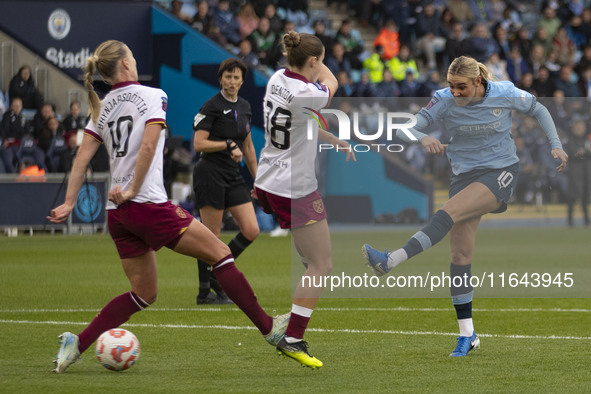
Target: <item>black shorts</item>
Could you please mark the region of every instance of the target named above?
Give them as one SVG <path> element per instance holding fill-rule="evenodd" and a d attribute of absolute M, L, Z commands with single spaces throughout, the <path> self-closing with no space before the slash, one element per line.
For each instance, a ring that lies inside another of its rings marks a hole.
<path fill-rule="evenodd" d="M 223 210 L 223 209 L 251 202 L 250 192 L 247 187 L 241 175 L 234 169 L 220 169 L 218 164 L 212 163 L 206 160 L 202 159 L 197 162 L 194 170 L 193 183 L 197 207 L 200 208 L 207 206 L 212 206 L 217 209 Z"/>
<path fill-rule="evenodd" d="M 498 201 L 502 203 L 500 207 L 491 213 L 501 213 L 507 211 L 507 204 L 514 192 L 517 181 L 519 170 L 519 163 L 512 164 L 514 165 L 499 169 L 479 169 L 456 175 L 452 174 L 451 179 L 449 193 L 449 199 L 472 183 L 477 182 L 481 183 L 488 187 L 496 197 Z"/>

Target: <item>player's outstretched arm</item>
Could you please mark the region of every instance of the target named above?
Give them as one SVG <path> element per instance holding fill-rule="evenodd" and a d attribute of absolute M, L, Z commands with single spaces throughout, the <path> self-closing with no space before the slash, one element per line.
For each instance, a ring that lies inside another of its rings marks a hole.
<path fill-rule="evenodd" d="M 323 130 L 319 130 L 318 139 L 329 143 L 335 147 L 337 147 L 340 149 L 336 149 L 346 153 L 346 160 L 347 162 L 351 159 L 356 162 L 356 159 L 354 151 L 348 142 L 343 140 L 338 139 L 335 135 L 327 131 Z"/>
<path fill-rule="evenodd" d="M 101 144 L 94 138 L 85 134 L 83 138 L 82 143 L 74 160 L 68 183 L 65 200 L 63 204 L 51 210 L 50 215 L 46 219 L 53 223 L 60 223 L 67 219 L 75 205 L 79 191 L 84 180 L 84 176 L 89 162 L 96 152 Z"/>

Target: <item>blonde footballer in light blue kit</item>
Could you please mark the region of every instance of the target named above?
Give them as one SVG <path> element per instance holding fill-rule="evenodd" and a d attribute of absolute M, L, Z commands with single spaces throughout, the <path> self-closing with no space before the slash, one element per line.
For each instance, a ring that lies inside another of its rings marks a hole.
<path fill-rule="evenodd" d="M 471 264 L 478 225 L 483 214 L 504 212 L 514 189 L 519 169 L 515 145 L 511 134 L 513 109 L 535 117 L 542 127 L 550 142 L 553 157 L 561 161 L 558 172 L 565 168 L 568 157 L 562 148 L 554 123 L 547 109 L 537 101 L 535 96 L 517 88 L 509 81 L 497 82 L 493 81 L 487 67 L 471 58 L 462 56 L 453 61 L 449 67 L 447 78 L 449 87 L 436 92 L 429 104 L 417 113 L 417 125 L 409 130 L 431 154 L 446 154 L 452 167 L 449 200 L 433 216 L 427 225 L 411 237 L 403 247 L 390 253 L 379 251 L 366 244 L 361 248 L 365 259 L 376 275 L 384 275 L 397 265 L 436 244 L 449 232 L 452 257 L 450 272 L 451 278 L 471 276 Z M 449 356 L 462 357 L 480 346 L 480 340 L 474 330 L 472 318 L 472 306 L 473 290 L 468 282 L 451 288 L 452 301 L 456 310 L 460 331 L 457 347 Z M 450 142 L 446 145 L 420 131 L 436 121 L 442 121 L 451 136 Z M 397 136 L 408 142 L 412 142 L 406 135 L 397 131 Z"/>

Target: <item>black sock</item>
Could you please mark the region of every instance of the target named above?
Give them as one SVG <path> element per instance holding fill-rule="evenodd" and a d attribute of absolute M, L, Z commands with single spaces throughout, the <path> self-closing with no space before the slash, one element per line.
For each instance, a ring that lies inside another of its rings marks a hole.
<path fill-rule="evenodd" d="M 205 298 L 210 292 L 210 280 L 211 270 L 210 265 L 201 260 L 197 260 L 198 264 L 199 282 L 199 293 L 198 298 Z"/>
<path fill-rule="evenodd" d="M 439 209 L 434 215 L 427 225 L 424 226 L 421 230 L 414 234 L 411 238 L 403 247 L 407 254 L 408 259 L 436 244 L 443 239 L 453 226 L 454 222 L 447 212 Z"/>
<path fill-rule="evenodd" d="M 210 274 L 210 281 L 209 283 L 212 290 L 219 296 L 226 296 L 226 295 L 221 286 L 215 275 L 215 272 L 211 271 Z"/>
<path fill-rule="evenodd" d="M 228 245 L 232 254 L 234 258 L 235 259 L 253 242 L 249 240 L 240 232 L 229 242 L 229 244 Z"/>
<path fill-rule="evenodd" d="M 473 288 L 470 282 L 471 274 L 471 264 L 465 265 L 457 265 L 452 262 L 450 265 L 450 273 L 451 283 L 450 290 L 453 304 L 456 310 L 457 318 L 459 320 L 473 317 L 472 316 L 472 310 Z"/>

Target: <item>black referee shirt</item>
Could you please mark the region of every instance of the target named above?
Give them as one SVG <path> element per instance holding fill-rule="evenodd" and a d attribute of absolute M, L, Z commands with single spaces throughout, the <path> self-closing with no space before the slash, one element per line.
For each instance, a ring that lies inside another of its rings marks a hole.
<path fill-rule="evenodd" d="M 199 112 L 195 117 L 193 127 L 195 131 L 200 130 L 204 130 L 210 133 L 208 139 L 215 141 L 225 141 L 230 138 L 235 141 L 242 150 L 244 141 L 250 132 L 250 125 L 252 113 L 250 103 L 239 96 L 237 102 L 231 102 L 225 99 L 220 92 L 207 101 L 201 108 Z M 226 168 L 236 168 L 240 165 L 232 159 L 230 153 L 226 150 L 208 153 L 202 152 L 200 158 L 205 159 Z"/>

